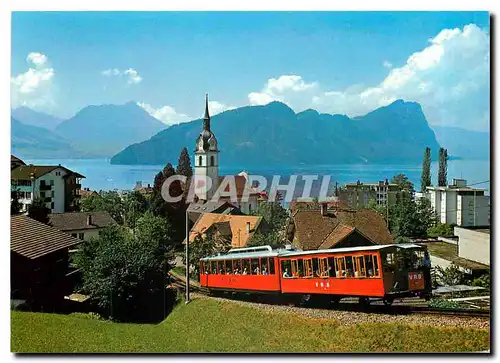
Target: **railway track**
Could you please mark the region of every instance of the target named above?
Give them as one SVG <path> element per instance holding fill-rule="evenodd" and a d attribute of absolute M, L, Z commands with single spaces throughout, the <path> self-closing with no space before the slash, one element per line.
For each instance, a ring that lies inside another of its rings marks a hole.
<path fill-rule="evenodd" d="M 321 309 L 338 310 L 379 314 L 404 315 L 415 314 L 469 317 L 490 318 L 490 310 L 458 309 L 434 308 L 426 306 L 402 305 L 384 306 L 386 305 L 376 303 L 367 305 L 361 305 L 354 299 L 349 299 L 345 299 L 352 302 L 342 302 L 329 306 L 314 304 L 303 304 L 302 307 L 317 308 Z M 282 300 L 272 299 L 263 295 L 256 295 L 234 294 L 228 293 L 217 296 L 230 300 L 244 300 L 250 302 L 255 302 L 267 304 L 286 304 L 287 302 Z M 172 279 L 171 286 L 181 291 L 185 291 L 185 279 L 170 273 Z M 204 295 L 211 296 L 208 289 L 201 287 L 195 283 L 190 283 L 190 291 Z"/>

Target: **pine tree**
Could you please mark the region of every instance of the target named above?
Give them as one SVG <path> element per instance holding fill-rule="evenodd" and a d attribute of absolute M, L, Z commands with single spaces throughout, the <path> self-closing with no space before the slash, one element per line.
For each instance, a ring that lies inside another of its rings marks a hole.
<path fill-rule="evenodd" d="M 179 176 L 180 175 L 186 176 L 187 179 L 191 178 L 193 174 L 191 163 L 189 155 L 187 148 L 184 147 L 181 152 L 179 158 L 177 167 L 176 172 Z"/>
<path fill-rule="evenodd" d="M 443 148 L 440 148 L 439 153 L 439 159 L 438 180 L 438 186 L 446 186 L 447 184 L 447 150 Z"/>
<path fill-rule="evenodd" d="M 421 192 L 425 192 L 426 188 L 427 187 L 431 185 L 431 149 L 428 147 L 426 147 L 424 154 L 422 169 L 421 180 Z"/>
<path fill-rule="evenodd" d="M 183 189 L 184 194 L 184 198 L 186 198 L 189 192 L 189 188 L 193 174 L 193 172 L 189 155 L 187 148 L 184 147 L 180 154 L 176 171 L 178 175 L 182 175 L 186 177 L 186 182 L 181 185 Z"/>

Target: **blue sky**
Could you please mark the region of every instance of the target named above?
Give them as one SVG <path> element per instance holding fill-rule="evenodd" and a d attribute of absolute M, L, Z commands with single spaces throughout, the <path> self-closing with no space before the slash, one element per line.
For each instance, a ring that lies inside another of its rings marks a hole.
<path fill-rule="evenodd" d="M 486 130 L 489 126 L 489 95 L 489 14 L 484 12 L 446 12 L 424 13 L 384 12 L 309 12 L 305 13 L 277 12 L 72 12 L 14 12 L 12 18 L 12 107 L 23 105 L 62 117 L 69 117 L 88 104 L 139 102 L 146 110 L 166 123 L 177 123 L 202 116 L 204 93 L 209 91 L 214 113 L 228 108 L 279 100 L 288 103 L 296 112 L 310 107 L 329 113 L 342 113 L 355 116 L 388 103 L 395 98 L 420 101 L 431 124 L 451 125 L 472 129 Z"/>

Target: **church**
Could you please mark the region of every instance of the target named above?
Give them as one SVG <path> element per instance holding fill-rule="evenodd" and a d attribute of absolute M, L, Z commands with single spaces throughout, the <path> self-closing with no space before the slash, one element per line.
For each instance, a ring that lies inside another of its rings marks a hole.
<path fill-rule="evenodd" d="M 258 210 L 260 202 L 267 198 L 265 192 L 260 192 L 255 185 L 250 185 L 248 174 L 245 170 L 234 176 L 219 176 L 219 156 L 220 152 L 217 139 L 215 135 L 211 130 L 208 100 L 208 95 L 206 95 L 205 110 L 203 121 L 203 128 L 196 140 L 196 145 L 194 153 L 194 176 L 196 188 L 195 193 L 199 203 L 205 204 L 211 202 L 220 185 L 226 185 L 223 190 L 224 194 L 219 197 L 216 196 L 217 202 L 228 202 L 238 208 L 242 212 L 246 214 L 250 214 Z M 237 200 L 225 195 L 229 193 L 236 196 Z M 249 198 L 242 198 L 247 195 Z"/>

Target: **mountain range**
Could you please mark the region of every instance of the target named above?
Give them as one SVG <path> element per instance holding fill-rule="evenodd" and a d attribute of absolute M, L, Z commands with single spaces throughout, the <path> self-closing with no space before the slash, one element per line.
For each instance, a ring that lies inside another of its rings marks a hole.
<path fill-rule="evenodd" d="M 89 106 L 85 107 L 69 119 L 58 122 L 50 120 L 51 116 L 42 114 L 25 108 L 17 109 L 12 111 L 13 118 L 23 126 L 16 123 L 16 128 L 12 128 L 12 151 L 21 150 L 20 157 L 31 158 L 53 158 L 53 152 L 46 152 L 46 148 L 60 147 L 67 152 L 61 154 L 68 158 L 97 158 L 110 157 L 122 150 L 129 145 L 149 138 L 166 127 L 166 125 L 152 116 L 134 102 L 129 102 L 123 105 L 111 105 Z M 30 135 L 30 148 L 26 148 L 24 144 L 19 144 L 25 135 Z M 42 124 L 46 127 L 36 140 L 37 132 Z"/>
<path fill-rule="evenodd" d="M 227 111 L 212 117 L 211 123 L 213 131 L 218 140 L 222 163 L 229 165 L 278 165 L 356 163 L 412 163 L 421 161 L 424 149 L 427 145 L 437 152 L 439 145 L 418 103 L 399 100 L 387 106 L 379 108 L 361 117 L 350 118 L 344 115 L 322 114 L 312 109 L 297 113 L 282 102 L 272 102 L 263 106 L 249 106 Z M 182 147 L 192 149 L 196 138 L 202 129 L 201 119 L 173 126 L 140 143 L 129 146 L 111 159 L 111 164 L 163 164 L 168 161 L 175 162 Z"/>
<path fill-rule="evenodd" d="M 429 126 L 421 107 L 418 103 L 399 100 L 389 105 L 375 110 L 363 116 L 351 118 L 344 115 L 323 114 L 311 109 L 296 113 L 284 103 L 273 102 L 263 106 L 247 106 L 227 111 L 212 117 L 212 128 L 218 140 L 221 153 L 221 162 L 227 165 L 320 164 L 347 163 L 420 163 L 425 146 L 431 147 L 435 159 L 440 144 L 448 149 L 448 154 L 456 157 L 489 159 L 489 132 L 478 132 L 449 127 Z M 12 153 L 22 158 L 111 158 L 112 164 L 164 164 L 169 161 L 175 163 L 182 148 L 193 149 L 195 140 L 203 127 L 200 119 L 168 127 L 150 115 L 133 101 L 122 105 L 87 106 L 67 121 L 23 107 L 12 111 Z"/>

